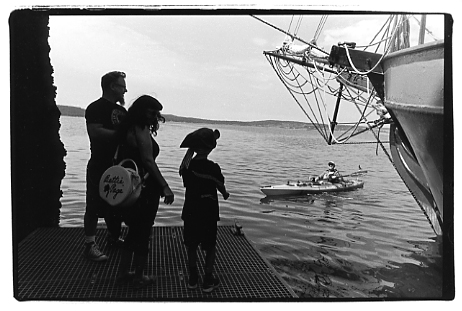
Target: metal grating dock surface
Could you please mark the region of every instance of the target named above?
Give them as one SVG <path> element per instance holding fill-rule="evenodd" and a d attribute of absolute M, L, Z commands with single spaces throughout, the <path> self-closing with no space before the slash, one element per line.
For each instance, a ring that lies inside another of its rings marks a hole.
<path fill-rule="evenodd" d="M 15 261 L 14 290 L 15 298 L 21 301 L 28 300 L 67 300 L 71 301 L 82 300 L 107 301 L 174 301 L 178 300 L 205 301 L 211 300 L 222 301 L 286 301 L 296 297 L 294 293 L 283 281 L 243 235 L 237 236 L 232 233 L 232 227 L 218 226 L 217 255 L 215 266 L 215 274 L 221 281 L 220 286 L 211 293 L 203 293 L 201 289 L 202 280 L 200 277 L 198 289 L 192 290 L 187 288 L 188 275 L 186 250 L 183 244 L 183 227 L 153 227 L 149 257 L 145 273 L 157 275 L 157 283 L 136 291 L 131 284 L 115 285 L 115 279 L 120 256 L 118 248 L 109 248 L 106 244 L 106 229 L 99 228 L 97 234 L 97 242 L 110 259 L 105 262 L 90 262 L 83 257 L 83 228 L 42 228 L 37 230 L 18 245 Z M 199 273 L 203 275 L 204 252 L 199 251 Z M 124 226 L 123 235 L 129 230 Z"/>

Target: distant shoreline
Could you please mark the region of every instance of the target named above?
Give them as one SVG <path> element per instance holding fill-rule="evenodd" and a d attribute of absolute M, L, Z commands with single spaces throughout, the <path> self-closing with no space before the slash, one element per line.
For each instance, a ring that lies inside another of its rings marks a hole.
<path fill-rule="evenodd" d="M 200 123 L 224 125 L 254 126 L 259 127 L 275 127 L 293 129 L 307 129 L 311 130 L 316 128 L 313 124 L 309 123 L 294 121 L 269 120 L 255 121 L 234 121 L 212 120 L 188 117 L 184 117 L 168 114 L 163 114 L 167 122 L 192 123 Z M 79 117 L 85 117 L 85 109 L 78 107 L 71 106 L 57 105 L 60 111 L 62 116 Z M 337 125 L 336 129 L 343 129 L 345 130 L 350 128 L 351 126 Z"/>
<path fill-rule="evenodd" d="M 249 126 L 270 127 L 278 127 L 298 129 L 312 129 L 316 128 L 310 123 L 308 123 L 293 121 L 264 120 L 262 121 L 234 121 L 212 120 L 188 117 L 184 117 L 168 114 L 162 114 L 165 118 L 167 122 L 194 123 L 220 124 L 231 125 Z M 78 107 L 61 105 L 57 105 L 60 111 L 62 116 L 79 117 L 85 117 L 85 109 Z"/>

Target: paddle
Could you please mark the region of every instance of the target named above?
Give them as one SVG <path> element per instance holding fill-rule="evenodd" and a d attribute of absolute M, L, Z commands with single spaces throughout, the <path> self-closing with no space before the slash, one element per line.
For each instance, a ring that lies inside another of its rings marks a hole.
<path fill-rule="evenodd" d="M 363 169 L 359 170 L 355 172 L 351 173 L 347 175 L 342 175 L 342 177 L 351 177 L 360 176 L 367 173 L 369 171 L 365 170 L 361 170 Z"/>
<path fill-rule="evenodd" d="M 313 179 L 317 177 L 317 175 L 311 175 L 310 177 L 309 175 L 309 180 L 305 181 L 299 181 L 301 180 L 293 181 L 288 180 L 287 185 L 288 185 L 292 183 L 297 184 L 310 184 L 314 183 Z M 361 176 L 364 174 L 368 173 L 368 171 L 361 168 L 359 170 L 346 175 L 341 175 L 341 177 L 352 177 Z"/>

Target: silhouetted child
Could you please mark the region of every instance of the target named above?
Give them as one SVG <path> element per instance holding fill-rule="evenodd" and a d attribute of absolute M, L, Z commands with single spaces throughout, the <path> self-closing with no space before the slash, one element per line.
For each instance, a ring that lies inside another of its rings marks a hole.
<path fill-rule="evenodd" d="M 183 183 L 186 189 L 185 194 L 185 200 L 182 213 L 182 219 L 184 222 L 184 243 L 187 247 L 188 257 L 189 279 L 188 288 L 193 289 L 197 288 L 198 281 L 197 258 L 197 249 L 200 243 L 202 250 L 206 250 L 205 267 L 205 274 L 202 288 L 204 292 L 210 292 L 218 286 L 220 281 L 213 276 L 213 270 L 216 254 L 217 221 L 219 221 L 219 208 L 217 190 L 222 194 L 225 200 L 229 197 L 224 184 L 224 179 L 219 165 L 208 159 L 208 155 L 216 146 L 216 141 L 220 136 L 219 131 L 206 128 L 201 128 L 187 135 L 179 147 L 184 148 L 189 148 L 181 164 L 179 172 L 183 179 Z M 192 156 L 196 153 L 195 157 Z"/>

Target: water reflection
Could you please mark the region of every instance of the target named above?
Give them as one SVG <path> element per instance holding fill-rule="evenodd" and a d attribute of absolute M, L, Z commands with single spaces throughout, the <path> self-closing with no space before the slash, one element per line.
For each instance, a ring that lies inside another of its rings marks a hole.
<path fill-rule="evenodd" d="M 425 299 L 436 299 L 442 296 L 442 268 L 441 256 L 436 256 L 432 251 L 424 253 L 414 253 L 410 255 L 422 265 L 416 265 L 408 263 L 394 263 L 388 267 L 373 268 L 336 257 L 334 253 L 322 247 L 310 251 L 319 258 L 308 260 L 289 260 L 285 258 L 274 258 L 269 261 L 294 290 L 300 298 L 402 298 Z M 332 240 L 324 240 L 320 243 L 332 242 Z"/>
<path fill-rule="evenodd" d="M 286 195 L 284 196 L 267 196 L 263 198 L 260 199 L 260 203 L 263 204 L 270 204 L 274 202 L 285 202 L 283 201 L 309 204 L 313 204 L 315 201 L 315 196 L 310 195 L 294 196 Z"/>
<path fill-rule="evenodd" d="M 375 224 L 375 215 L 364 214 L 369 206 L 358 204 L 347 204 L 353 197 L 328 194 L 317 195 L 266 197 L 260 199 L 260 204 L 265 207 L 259 213 L 272 215 L 276 217 L 291 217 L 291 225 L 284 228 L 281 223 L 278 230 L 295 231 L 304 238 L 293 239 L 290 246 L 282 244 L 262 247 L 262 252 L 266 254 L 270 262 L 300 298 L 362 298 L 415 298 L 437 298 L 442 296 L 442 261 L 441 250 L 437 248 L 443 244 L 435 239 L 410 241 L 398 245 L 391 234 L 379 228 L 364 230 L 364 224 Z M 376 231 L 374 239 L 369 234 Z M 389 255 L 396 251 L 395 257 Z M 296 220 L 302 220 L 304 225 Z"/>

